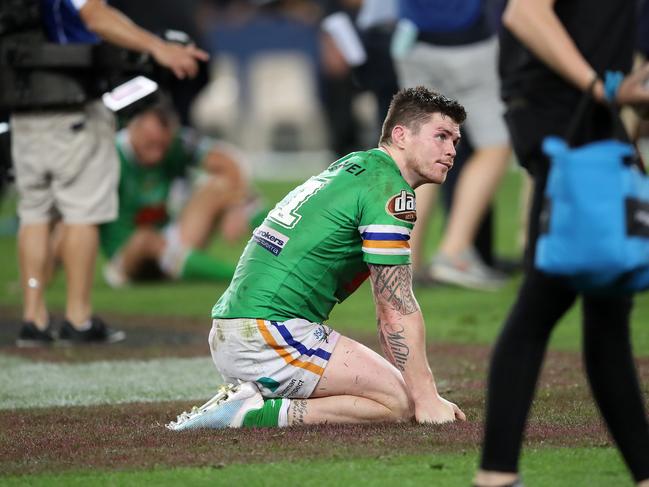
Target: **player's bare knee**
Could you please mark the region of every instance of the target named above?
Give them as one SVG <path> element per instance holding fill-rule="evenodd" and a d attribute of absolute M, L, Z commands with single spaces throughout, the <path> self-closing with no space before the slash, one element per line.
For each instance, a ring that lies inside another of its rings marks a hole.
<path fill-rule="evenodd" d="M 390 420 L 396 422 L 409 422 L 414 416 L 414 404 L 405 389 L 395 388 L 396 392 L 391 398 L 390 402 L 387 406 L 390 411 Z"/>

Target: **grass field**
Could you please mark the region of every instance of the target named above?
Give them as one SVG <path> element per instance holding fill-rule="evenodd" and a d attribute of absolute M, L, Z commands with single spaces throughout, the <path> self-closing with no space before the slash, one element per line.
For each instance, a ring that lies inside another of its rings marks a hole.
<path fill-rule="evenodd" d="M 14 237 L 0 236 L 0 485 L 174 485 L 179 484 L 208 485 L 415 485 L 468 486 L 477 461 L 483 416 L 484 385 L 490 347 L 515 296 L 518 277 L 497 293 L 482 293 L 441 287 L 416 291 L 427 322 L 429 358 L 444 394 L 461 405 L 470 419 L 467 423 L 441 426 L 387 425 L 356 427 L 328 426 L 274 430 L 199 431 L 179 434 L 166 431 L 162 426 L 181 411 L 211 396 L 219 380 L 211 364 L 206 343 L 210 308 L 226 286 L 202 283 L 156 283 L 116 291 L 107 287 L 97 274 L 94 296 L 95 310 L 115 326 L 128 331 L 128 341 L 111 347 L 55 348 L 44 350 L 19 350 L 13 345 L 21 312 Z M 578 311 L 574 308 L 555 331 L 528 429 L 522 470 L 527 486 L 596 486 L 631 485 L 631 480 L 598 417 L 585 383 L 579 353 L 580 336 Z M 372 301 L 366 284 L 354 296 L 336 308 L 329 323 L 335 328 L 376 348 Z M 497 201 L 497 248 L 502 255 L 516 256 L 519 173 L 510 172 Z M 649 393 L 649 298 L 640 295 L 635 306 L 633 336 L 644 392 Z M 55 318 L 60 318 L 65 299 L 63 275 L 54 280 L 48 299 Z M 293 183 L 259 183 L 271 202 L 282 196 Z M 216 240 L 209 251 L 235 261 L 244 243 L 228 248 Z M 431 252 L 440 233 L 441 218 L 436 219 L 429 244 Z M 11 201 L 1 208 L 5 217 L 12 212 Z"/>

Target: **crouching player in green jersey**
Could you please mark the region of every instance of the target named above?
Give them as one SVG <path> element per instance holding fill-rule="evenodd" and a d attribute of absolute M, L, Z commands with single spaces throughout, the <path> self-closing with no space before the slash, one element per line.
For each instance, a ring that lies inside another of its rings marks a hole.
<path fill-rule="evenodd" d="M 241 157 L 236 149 L 222 142 L 214 141 L 180 125 L 171 105 L 163 101 L 136 116 L 125 129 L 118 133 L 116 142 L 121 168 L 119 187 L 119 208 L 117 220 L 100 226 L 101 249 L 109 260 L 104 269 L 104 278 L 114 288 L 144 277 L 168 277 L 178 279 L 230 280 L 234 271 L 233 265 L 202 252 L 217 226 L 220 234 L 227 242 L 243 237 L 261 220 L 255 221 L 255 215 L 266 215 L 259 212 L 258 198 L 254 197 L 241 163 Z M 194 189 L 186 200 L 178 218 L 172 218 L 168 211 L 174 183 L 190 180 L 192 170 L 200 172 Z"/>
<path fill-rule="evenodd" d="M 410 421 L 442 423 L 466 418 L 457 406 L 440 396 L 426 356 L 424 319 L 412 290 L 409 239 L 416 217 L 414 188 L 426 183 L 442 183 L 452 166 L 466 110 L 457 102 L 420 86 L 399 91 L 394 97 L 383 126 L 379 149 L 349 154 L 289 193 L 255 230 L 238 264 L 232 283 L 213 308 L 213 325 L 208 341 L 216 368 L 228 383 L 206 404 L 182 415 L 166 426 L 173 430 L 251 426 L 281 426 L 302 424 Z M 335 304 L 349 296 L 369 275 L 374 297 L 380 341 L 386 359 L 360 343 L 343 336 L 324 324 Z"/>

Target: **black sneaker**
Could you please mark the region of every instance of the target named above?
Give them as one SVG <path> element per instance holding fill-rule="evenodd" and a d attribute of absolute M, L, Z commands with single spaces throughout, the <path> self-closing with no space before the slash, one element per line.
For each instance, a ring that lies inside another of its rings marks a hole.
<path fill-rule="evenodd" d="M 77 330 L 69 321 L 65 320 L 62 325 L 59 334 L 59 341 L 63 344 L 90 344 L 94 343 L 103 344 L 109 344 L 118 342 L 124 340 L 126 336 L 125 332 L 109 328 L 99 317 L 93 316 L 91 319 L 91 327 L 85 330 Z"/>
<path fill-rule="evenodd" d="M 17 346 L 22 348 L 31 347 L 39 347 L 52 345 L 55 340 L 51 323 L 43 330 L 37 327 L 34 322 L 28 321 L 23 321 L 19 333 L 16 343 Z"/>

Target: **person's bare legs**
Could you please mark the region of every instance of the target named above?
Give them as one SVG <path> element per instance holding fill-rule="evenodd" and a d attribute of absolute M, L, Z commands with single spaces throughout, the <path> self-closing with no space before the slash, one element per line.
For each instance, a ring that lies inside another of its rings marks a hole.
<path fill-rule="evenodd" d="M 227 181 L 221 178 L 212 177 L 197 188 L 192 195 L 182 212 L 178 221 L 181 243 L 188 248 L 204 248 L 208 242 L 213 231 L 215 223 L 231 206 L 244 202 L 245 195 L 242 191 L 229 189 L 226 185 Z M 245 222 L 246 230 L 248 222 Z"/>
<path fill-rule="evenodd" d="M 65 223 L 62 244 L 62 256 L 67 282 L 66 319 L 73 325 L 80 326 L 90 318 L 92 312 L 91 299 L 91 293 L 93 282 L 95 264 L 98 246 L 98 229 L 96 225 L 86 224 L 69 224 Z"/>
<path fill-rule="evenodd" d="M 216 222 L 228 209 L 228 205 L 244 198 L 237 192 L 233 192 L 226 187 L 224 178 L 211 177 L 194 191 L 183 209 L 177 224 L 181 244 L 183 249 L 201 249 L 208 243 Z M 121 261 L 119 266 L 122 273 L 130 279 L 134 278 L 139 272 L 143 263 L 150 260 L 159 262 L 169 244 L 162 232 L 152 227 L 139 227 L 132 235 L 120 251 Z"/>
<path fill-rule="evenodd" d="M 405 384 L 399 371 L 384 358 L 367 347 L 346 337 L 341 336 L 334 350 L 323 375 L 309 399 L 292 399 L 288 412 L 289 425 L 328 423 L 356 423 L 408 421 L 414 417 L 414 409 Z"/>
<path fill-rule="evenodd" d="M 121 259 L 121 270 L 128 278 L 134 278 L 139 272 L 144 261 L 151 260 L 158 261 L 164 251 L 166 244 L 165 239 L 156 229 L 147 227 L 141 227 L 135 231 L 120 251 Z"/>
<path fill-rule="evenodd" d="M 438 185 L 432 184 L 425 184 L 416 189 L 417 220 L 411 233 L 410 243 L 411 249 L 411 257 L 413 272 L 421 270 L 424 266 L 425 241 L 438 192 Z"/>
<path fill-rule="evenodd" d="M 53 278 L 61 264 L 62 260 L 62 250 L 64 231 L 65 229 L 62 221 L 59 220 L 50 224 L 49 251 L 48 262 L 47 262 L 45 278 L 48 284 Z"/>
<path fill-rule="evenodd" d="M 445 232 L 439 247 L 440 252 L 449 256 L 456 256 L 472 246 L 480 222 L 494 196 L 500 182 L 506 172 L 511 154 L 510 146 L 493 146 L 476 150 L 462 169 L 457 185 Z"/>
<path fill-rule="evenodd" d="M 50 222 L 21 225 L 18 236 L 19 268 L 24 299 L 23 312 L 23 320 L 33 322 L 41 330 L 45 329 L 48 323 L 48 314 L 44 294 L 47 278 L 48 267 L 50 259 L 50 244 L 49 240 L 50 230 Z"/>

